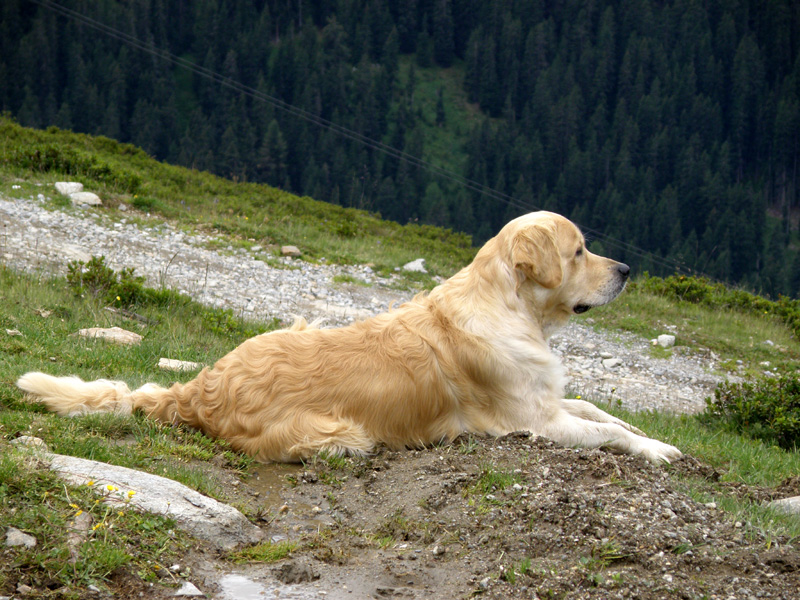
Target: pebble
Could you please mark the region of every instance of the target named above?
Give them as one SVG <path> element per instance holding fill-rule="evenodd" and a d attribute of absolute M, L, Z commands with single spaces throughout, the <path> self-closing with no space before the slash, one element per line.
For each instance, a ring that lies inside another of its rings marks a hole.
<path fill-rule="evenodd" d="M 23 546 L 26 548 L 33 548 L 37 545 L 37 541 L 35 537 L 25 533 L 14 527 L 10 527 L 6 530 L 5 539 L 5 545 L 8 547 Z"/>
<path fill-rule="evenodd" d="M 195 585 L 190 582 L 184 582 L 180 589 L 179 589 L 172 595 L 178 597 L 197 597 L 201 596 L 205 597 L 205 594 L 198 589 Z"/>

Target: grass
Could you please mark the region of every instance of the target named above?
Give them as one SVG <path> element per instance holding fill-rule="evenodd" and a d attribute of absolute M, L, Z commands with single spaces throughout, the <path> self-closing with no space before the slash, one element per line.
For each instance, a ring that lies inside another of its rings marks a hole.
<path fill-rule="evenodd" d="M 676 337 L 676 347 L 691 351 L 695 349 L 712 351 L 719 356 L 722 367 L 746 375 L 760 374 L 766 368 L 760 363 L 769 362 L 770 367 L 780 372 L 796 373 L 800 367 L 800 341 L 780 319 L 766 315 L 759 315 L 729 308 L 713 308 L 688 302 L 681 302 L 644 290 L 635 284 L 613 303 L 592 310 L 589 314 L 596 326 L 608 330 L 627 331 L 652 340 L 662 333 L 673 333 Z M 653 357 L 667 357 L 669 351 L 654 347 Z M 737 360 L 742 361 L 742 369 L 737 369 Z"/>
<path fill-rule="evenodd" d="M 276 562 L 285 558 L 291 554 L 297 547 L 297 543 L 291 541 L 271 542 L 269 541 L 231 553 L 230 557 L 234 562 L 245 563 L 269 563 Z"/>
<path fill-rule="evenodd" d="M 11 560 L 0 562 L 0 590 L 13 574 L 23 570 L 59 583 L 65 597 L 81 597 L 80 590 L 89 585 L 101 585 L 116 572 L 123 569 L 155 582 L 154 566 L 181 556 L 186 542 L 167 519 L 130 512 L 108 512 L 86 488 L 71 487 L 12 449 L 8 441 L 23 434 L 42 438 L 54 452 L 102 461 L 164 475 L 224 501 L 228 498 L 206 466 L 211 461 L 235 472 L 245 471 L 253 460 L 231 450 L 227 443 L 211 439 L 186 427 L 162 425 L 138 416 L 95 414 L 67 420 L 47 413 L 39 406 L 25 403 L 13 382 L 27 370 L 43 370 L 55 374 L 76 374 L 85 378 L 114 377 L 136 386 L 151 380 L 167 386 L 176 376 L 157 370 L 158 357 L 167 355 L 211 364 L 249 334 L 254 327 L 175 296 L 168 305 L 140 305 L 135 311 L 150 318 L 147 326 L 103 310 L 103 304 L 88 294 L 81 298 L 65 280 L 22 274 L 0 267 L 0 470 L 0 528 L 15 527 L 35 536 L 40 543 L 33 549 L 16 552 Z M 71 336 L 75 330 L 92 325 L 117 325 L 140 332 L 145 338 L 138 347 L 126 347 Z M 79 510 L 91 514 L 96 529 L 75 551 L 77 558 L 70 563 L 71 550 L 66 537 L 66 525 Z M 21 335 L 8 336 L 3 329 L 16 329 Z"/>
<path fill-rule="evenodd" d="M 401 226 L 364 211 L 327 204 L 307 197 L 299 197 L 265 185 L 233 182 L 204 173 L 155 161 L 140 149 L 102 137 L 94 137 L 51 128 L 45 131 L 23 128 L 7 118 L 0 116 L 0 192 L 13 196 L 55 196 L 52 183 L 67 178 L 81 182 L 104 199 L 104 214 L 118 218 L 117 208 L 123 203 L 145 213 L 169 219 L 181 228 L 216 233 L 229 245 L 251 243 L 274 249 L 286 244 L 299 246 L 306 260 L 325 260 L 337 264 L 371 263 L 377 272 L 393 272 L 395 268 L 421 256 L 425 256 L 431 274 L 449 276 L 470 261 L 475 252 L 468 235 L 425 225 L 409 224 Z M 57 199 L 53 202 L 63 206 L 63 200 Z"/>
<path fill-rule="evenodd" d="M 51 589 L 59 588 L 60 598 L 83 598 L 81 589 L 91 585 L 101 585 L 122 567 L 134 572 L 147 581 L 156 581 L 153 567 L 181 555 L 189 540 L 175 528 L 174 522 L 165 518 L 101 504 L 87 486 L 67 486 L 49 471 L 41 470 L 29 456 L 13 451 L 0 452 L 0 528 L 15 527 L 36 538 L 37 544 L 32 548 L 19 549 L 8 555 L 0 565 L 0 588 L 15 573 L 24 573 L 23 578 L 32 577 L 38 579 L 44 573 L 51 579 Z M 70 526 L 79 515 L 89 515 L 89 525 L 84 537 L 70 542 Z"/>

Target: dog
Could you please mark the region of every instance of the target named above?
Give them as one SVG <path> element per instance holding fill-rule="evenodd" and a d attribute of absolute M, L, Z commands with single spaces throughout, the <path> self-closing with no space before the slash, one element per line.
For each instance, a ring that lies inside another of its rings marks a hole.
<path fill-rule="evenodd" d="M 563 398 L 565 370 L 549 349 L 547 339 L 568 321 L 570 316 L 610 302 L 624 289 L 630 270 L 627 265 L 590 253 L 579 229 L 562 215 L 541 211 L 515 218 L 480 249 L 472 262 L 444 283 L 388 312 L 342 328 L 319 329 L 300 319 L 290 328 L 250 338 L 190 382 L 166 388 L 151 383 L 132 391 L 124 382 L 104 380 L 85 382 L 76 377 L 55 377 L 33 371 L 19 378 L 17 386 L 62 416 L 102 411 L 126 413 L 136 410 L 165 423 L 186 423 L 261 461 L 300 462 L 323 450 L 337 454 L 369 454 L 381 443 L 393 449 L 424 446 L 451 440 L 466 431 L 497 436 L 524 430 L 570 447 L 603 447 L 618 453 L 640 454 L 652 462 L 669 462 L 682 456 L 677 448 L 645 436 L 642 432 L 585 401 Z"/>

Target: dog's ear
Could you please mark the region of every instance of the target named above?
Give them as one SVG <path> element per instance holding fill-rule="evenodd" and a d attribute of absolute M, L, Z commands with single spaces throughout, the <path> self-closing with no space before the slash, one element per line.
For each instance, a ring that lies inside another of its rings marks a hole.
<path fill-rule="evenodd" d="M 530 226 L 517 233 L 513 240 L 511 257 L 513 267 L 545 288 L 552 289 L 557 287 L 562 283 L 563 271 L 559 253 L 555 243 L 554 233 L 540 226 Z"/>

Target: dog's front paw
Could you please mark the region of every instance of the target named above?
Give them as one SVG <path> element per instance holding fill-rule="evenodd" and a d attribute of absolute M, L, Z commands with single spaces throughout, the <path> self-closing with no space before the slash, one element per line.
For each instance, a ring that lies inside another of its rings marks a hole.
<path fill-rule="evenodd" d="M 682 452 L 675 447 L 653 439 L 647 438 L 643 438 L 639 443 L 638 453 L 645 457 L 649 461 L 656 464 L 664 462 L 669 463 L 673 460 L 677 460 L 682 456 Z"/>

